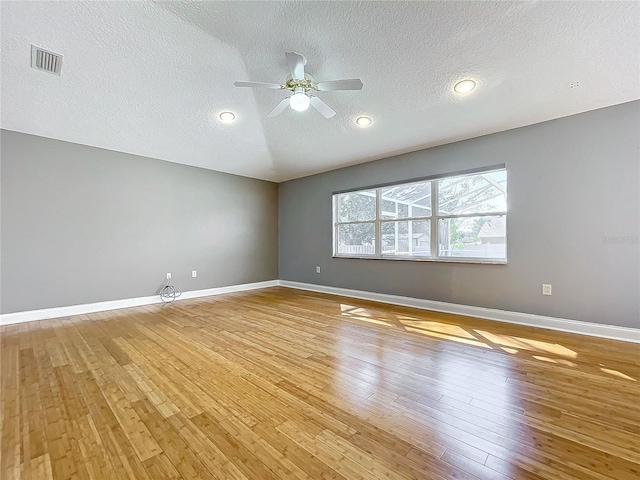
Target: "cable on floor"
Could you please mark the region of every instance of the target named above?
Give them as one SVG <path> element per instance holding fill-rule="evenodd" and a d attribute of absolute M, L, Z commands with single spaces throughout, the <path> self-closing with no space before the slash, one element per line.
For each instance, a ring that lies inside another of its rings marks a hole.
<path fill-rule="evenodd" d="M 182 294 L 181 289 L 174 285 L 171 285 L 171 279 L 167 280 L 167 284 L 160 289 L 159 292 L 161 299 L 164 303 L 171 303 Z"/>

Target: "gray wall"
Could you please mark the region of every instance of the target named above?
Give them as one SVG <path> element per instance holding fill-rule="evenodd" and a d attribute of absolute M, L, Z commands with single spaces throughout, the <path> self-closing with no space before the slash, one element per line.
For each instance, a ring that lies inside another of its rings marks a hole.
<path fill-rule="evenodd" d="M 1 313 L 153 295 L 171 271 L 174 283 L 185 291 L 277 279 L 277 184 L 131 155 L 8 131 L 1 131 Z M 191 278 L 191 270 L 198 270 L 197 278 Z"/>
<path fill-rule="evenodd" d="M 603 237 L 637 237 L 640 233 L 640 102 L 636 101 L 527 127 L 398 156 L 283 183 L 279 187 L 279 245 L 280 279 L 427 299 L 630 327 L 640 327 L 640 245 L 636 242 L 605 244 Z M 333 191 L 493 165 L 506 162 L 508 170 L 508 265 L 487 265 L 332 258 L 332 225 L 331 196 Z M 541 283 L 553 284 L 553 296 L 541 296 Z M 322 266 L 322 274 L 315 274 L 315 265 Z"/>

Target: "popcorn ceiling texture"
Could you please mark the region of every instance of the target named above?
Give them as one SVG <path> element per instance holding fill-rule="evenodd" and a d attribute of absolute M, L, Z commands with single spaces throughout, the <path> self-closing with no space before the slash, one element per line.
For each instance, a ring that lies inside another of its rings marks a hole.
<path fill-rule="evenodd" d="M 392 155 L 548 120 L 639 98 L 640 4 L 636 2 L 187 2 L 2 2 L 2 128 L 268 180 L 281 181 Z M 307 71 L 316 81 L 360 77 L 364 83 L 363 91 L 318 93 L 339 114 L 328 120 L 312 109 L 302 113 L 286 111 L 276 119 L 267 118 L 268 111 L 286 94 L 281 91 L 243 89 L 232 86 L 237 79 L 284 83 L 287 73 L 284 51 L 295 50 L 308 57 Z M 30 44 L 62 54 L 64 59 L 61 77 L 30 69 Z M 469 77 L 478 81 L 478 89 L 466 98 L 455 97 L 450 90 L 455 81 Z M 236 123 L 224 126 L 215 120 L 218 112 L 228 109 L 238 114 Z M 372 116 L 374 124 L 364 131 L 352 123 L 361 114 Z"/>

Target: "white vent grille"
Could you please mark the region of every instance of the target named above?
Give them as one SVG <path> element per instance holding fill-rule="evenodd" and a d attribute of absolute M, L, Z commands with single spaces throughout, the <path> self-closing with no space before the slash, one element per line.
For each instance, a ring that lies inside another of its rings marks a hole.
<path fill-rule="evenodd" d="M 31 66 L 34 68 L 46 71 L 60 76 L 61 71 L 63 56 L 32 45 L 31 48 Z"/>

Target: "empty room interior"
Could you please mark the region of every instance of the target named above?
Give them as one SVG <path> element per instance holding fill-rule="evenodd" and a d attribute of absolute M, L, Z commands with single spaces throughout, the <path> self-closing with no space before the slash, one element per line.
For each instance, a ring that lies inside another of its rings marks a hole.
<path fill-rule="evenodd" d="M 509 1 L 166 1 L 1 1 L 0 470 L 1 479 L 195 479 L 638 480 L 640 469 L 640 1 L 567 2 Z"/>

